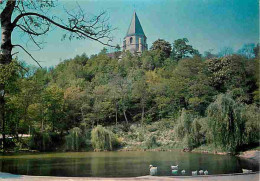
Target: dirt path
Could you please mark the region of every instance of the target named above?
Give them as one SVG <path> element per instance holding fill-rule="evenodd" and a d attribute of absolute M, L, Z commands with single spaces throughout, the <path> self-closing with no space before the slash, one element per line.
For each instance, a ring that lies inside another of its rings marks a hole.
<path fill-rule="evenodd" d="M 123 180 L 130 181 L 143 181 L 147 180 L 158 181 L 165 181 L 163 180 L 170 181 L 221 181 L 259 181 L 259 171 L 258 173 L 246 174 L 219 175 L 209 176 L 186 177 L 160 177 L 148 176 L 136 177 L 128 178 L 130 177 L 124 178 L 107 178 L 87 177 L 59 177 L 39 176 L 30 176 L 16 175 L 5 173 L 0 173 L 0 180 L 11 181 L 62 181 L 86 181 L 90 180 L 95 181 L 102 181 L 100 180 L 109 181 L 125 181 Z"/>

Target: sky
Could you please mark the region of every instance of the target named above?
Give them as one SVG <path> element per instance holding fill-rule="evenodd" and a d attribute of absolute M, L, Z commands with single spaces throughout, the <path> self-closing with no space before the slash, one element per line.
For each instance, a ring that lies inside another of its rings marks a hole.
<path fill-rule="evenodd" d="M 255 43 L 259 42 L 259 7 L 258 0 L 77 0 L 79 1 L 59 0 L 59 7 L 65 7 L 67 10 L 74 9 L 78 3 L 85 12 L 90 15 L 96 15 L 104 10 L 108 13 L 110 23 L 116 30 L 112 32 L 114 39 L 112 45 L 120 44 L 121 45 L 130 23 L 135 10 L 147 37 L 148 48 L 151 44 L 159 38 L 172 43 L 177 39 L 186 37 L 192 46 L 197 49 L 203 54 L 204 51 L 213 50 L 213 54 L 219 52 L 222 47 L 232 47 L 235 51 L 242 47 L 245 43 Z M 45 43 L 43 49 L 39 50 L 29 44 L 26 48 L 42 66 L 47 67 L 54 66 L 66 59 L 72 58 L 85 52 L 88 56 L 99 53 L 104 46 L 97 42 L 89 40 L 67 40 L 61 41 L 64 31 L 56 28 L 43 37 Z M 20 51 L 17 55 L 18 59 L 32 65 L 37 65 L 27 54 L 23 53 L 20 49 L 16 48 L 13 52 Z M 16 32 L 12 38 L 13 44 L 17 44 L 26 45 L 27 38 Z M 57 8 L 49 12 L 64 18 L 63 8 Z"/>

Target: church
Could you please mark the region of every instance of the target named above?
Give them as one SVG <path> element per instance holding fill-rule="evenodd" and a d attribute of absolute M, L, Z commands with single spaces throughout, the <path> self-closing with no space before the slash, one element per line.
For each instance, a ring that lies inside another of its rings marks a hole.
<path fill-rule="evenodd" d="M 147 39 L 147 38 L 144 32 L 136 12 L 134 12 L 131 22 L 126 35 L 124 38 L 123 45 L 123 51 L 129 51 L 134 54 L 137 53 L 137 54 L 141 54 L 143 51 L 148 50 Z"/>

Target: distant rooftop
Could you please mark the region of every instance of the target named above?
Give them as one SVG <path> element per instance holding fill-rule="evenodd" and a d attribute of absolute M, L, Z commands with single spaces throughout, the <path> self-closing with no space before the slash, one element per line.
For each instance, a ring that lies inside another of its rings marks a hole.
<path fill-rule="evenodd" d="M 135 11 L 130 25 L 127 32 L 126 37 L 129 36 L 137 35 L 141 35 L 145 36 L 145 35 L 140 22 L 136 13 Z"/>

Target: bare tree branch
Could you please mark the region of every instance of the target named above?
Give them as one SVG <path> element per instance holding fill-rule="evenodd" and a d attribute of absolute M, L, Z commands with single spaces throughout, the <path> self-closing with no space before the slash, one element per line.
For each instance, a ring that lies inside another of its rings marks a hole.
<path fill-rule="evenodd" d="M 16 52 L 12 54 L 12 56 L 19 53 L 20 52 Z"/>
<path fill-rule="evenodd" d="M 39 63 L 27 50 L 22 46 L 18 44 L 14 45 L 11 46 L 15 47 L 19 47 L 27 53 L 38 65 L 42 68 L 42 67 Z"/>
<path fill-rule="evenodd" d="M 23 13 L 17 16 L 14 20 L 12 24 L 13 27 L 17 26 L 18 21 L 22 18 L 24 17 L 28 17 L 35 16 L 39 17 L 45 20 L 58 27 L 68 31 L 71 32 L 75 33 L 79 35 L 79 38 L 84 38 L 86 37 L 92 40 L 94 40 L 104 45 L 105 45 L 113 47 L 116 47 L 109 44 L 110 43 L 105 43 L 100 40 L 102 38 L 109 38 L 108 42 L 113 40 L 106 35 L 111 31 L 109 26 L 108 25 L 104 30 L 102 26 L 102 30 L 101 30 L 96 33 L 92 32 L 84 27 L 85 26 L 79 26 L 78 28 L 77 24 L 78 22 L 74 19 L 69 20 L 74 23 L 73 27 L 66 26 L 59 23 L 53 20 L 52 19 L 40 14 L 32 12 L 27 12 L 29 13 Z M 102 21 L 103 24 L 106 21 Z M 101 33 L 101 37 L 96 35 L 100 35 Z M 95 37 L 92 37 L 93 36 Z"/>
<path fill-rule="evenodd" d="M 22 29 L 23 32 L 27 34 L 32 42 L 40 49 L 41 49 L 43 48 L 39 45 L 43 44 L 43 41 L 41 42 L 36 41 L 33 36 L 34 34 L 34 36 L 38 36 L 43 35 L 48 32 L 50 27 L 50 23 L 45 24 L 47 25 L 47 26 L 45 30 L 44 31 L 41 27 L 40 29 L 43 31 L 41 32 L 40 33 L 33 30 L 28 23 L 25 17 L 23 17 L 23 19 L 24 25 L 21 24 L 17 25 L 20 29 Z M 17 6 L 17 8 L 16 8 L 21 14 L 26 11 L 24 7 L 24 1 L 21 1 L 21 7 Z M 23 26 L 21 27 L 18 26 Z"/>
<path fill-rule="evenodd" d="M 20 68 L 24 70 L 28 73 L 30 71 L 28 70 L 18 63 L 16 61 L 16 65 L 20 67 Z"/>
<path fill-rule="evenodd" d="M 27 33 L 32 35 L 39 36 L 44 34 L 48 32 L 49 30 L 49 28 L 48 28 L 43 32 L 39 32 L 41 33 L 35 32 L 35 31 L 24 26 L 24 25 L 19 24 L 15 26 L 21 29 L 21 30 Z"/>

